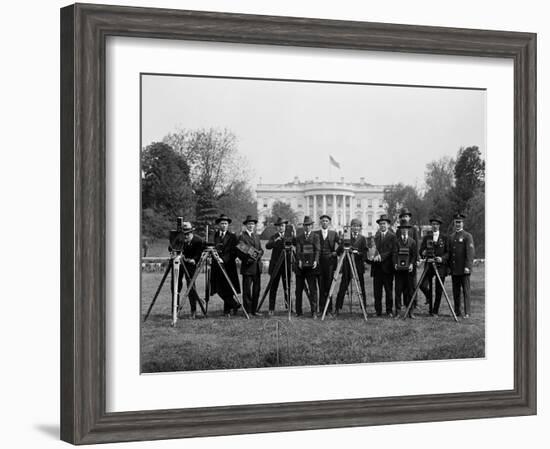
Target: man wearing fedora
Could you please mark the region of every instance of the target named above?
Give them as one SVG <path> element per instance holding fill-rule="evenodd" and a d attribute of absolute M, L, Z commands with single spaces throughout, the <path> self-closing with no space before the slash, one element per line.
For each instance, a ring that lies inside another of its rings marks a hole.
<path fill-rule="evenodd" d="M 393 317 L 393 282 L 394 276 L 393 253 L 396 242 L 396 235 L 388 228 L 391 222 L 387 215 L 383 213 L 377 221 L 379 228 L 374 237 L 374 242 L 378 253 L 371 262 L 367 258 L 367 263 L 371 264 L 371 276 L 373 279 L 373 287 L 375 303 L 375 309 L 377 316 L 382 316 L 382 295 L 384 290 L 385 296 L 385 312 L 389 317 Z"/>
<path fill-rule="evenodd" d="M 443 284 L 447 273 L 447 262 L 449 257 L 448 248 L 448 238 L 439 231 L 443 221 L 439 215 L 433 215 L 430 219 L 430 223 L 432 230 L 432 234 L 423 237 L 420 249 L 420 255 L 426 260 L 429 239 L 433 242 L 433 252 L 435 265 Z M 432 298 L 433 296 L 432 287 L 436 274 L 432 265 L 429 265 L 425 276 L 420 288 L 428 300 L 429 312 L 431 316 L 438 316 L 443 289 L 439 282 L 435 281 L 435 300 L 432 305 Z"/>
<path fill-rule="evenodd" d="M 474 256 L 475 252 L 474 243 L 472 235 L 464 230 L 464 223 L 465 215 L 457 212 L 453 217 L 455 231 L 449 236 L 449 270 L 452 277 L 452 283 L 455 312 L 457 316 L 461 316 L 461 291 L 464 298 L 464 318 L 469 318 L 471 310 L 470 295 L 470 277 L 472 270 Z"/>
<path fill-rule="evenodd" d="M 417 261 L 418 253 L 416 242 L 408 233 L 412 226 L 407 220 L 401 219 L 399 227 L 399 236 L 396 236 L 396 241 L 393 253 L 393 262 L 395 270 L 395 299 L 396 315 L 398 315 L 402 304 L 406 307 L 408 307 L 415 287 L 414 270 Z M 399 256 L 403 249 L 408 250 L 408 264 L 403 270 L 399 263 Z M 409 317 L 414 318 L 412 307 L 409 311 Z"/>
<path fill-rule="evenodd" d="M 186 276 L 186 283 L 189 284 L 194 275 L 204 247 L 204 240 L 194 233 L 195 228 L 193 228 L 190 222 L 184 222 L 182 226 L 182 231 L 184 235 L 184 240 L 182 254 L 183 258 L 183 262 L 187 271 Z M 191 319 L 195 319 L 196 313 L 196 306 L 199 301 L 199 297 L 194 285 L 189 294 L 189 299 L 191 311 Z M 178 296 L 181 291 L 183 283 L 183 275 L 185 270 L 180 269 L 178 283 Z M 179 295 L 178 297 L 178 305 L 179 303 Z"/>
<path fill-rule="evenodd" d="M 263 254 L 260 239 L 255 230 L 258 220 L 250 215 L 242 222 L 246 229 L 239 235 L 239 240 L 256 249 L 260 252 L 260 257 L 256 260 L 249 257 L 241 256 L 241 273 L 243 280 L 243 301 L 245 309 L 248 313 L 254 316 L 262 314 L 256 313 L 261 286 L 261 276 L 262 266 L 261 257 Z"/>
<path fill-rule="evenodd" d="M 286 262 L 286 271 L 284 261 L 279 270 L 275 273 L 275 268 L 279 259 L 285 251 L 285 232 L 288 221 L 278 217 L 277 221 L 273 224 L 276 226 L 277 232 L 271 236 L 266 244 L 266 249 L 272 249 L 268 270 L 271 280 L 271 284 L 269 294 L 269 316 L 274 314 L 277 293 L 280 280 L 282 279 L 285 304 L 288 306 L 289 302 L 289 293 L 285 287 L 291 275 L 291 261 L 290 254 L 285 254 Z"/>
<path fill-rule="evenodd" d="M 223 262 L 223 266 L 229 278 L 234 289 L 237 293 L 241 292 L 236 263 L 236 247 L 238 239 L 235 233 L 229 231 L 229 226 L 232 222 L 231 218 L 222 213 L 215 221 L 218 228 L 214 235 L 214 241 L 215 247 Z M 224 315 L 228 316 L 232 313 L 235 314 L 240 306 L 234 297 L 233 291 L 223 273 L 216 263 L 212 263 L 211 294 L 218 294 L 224 302 Z"/>
<path fill-rule="evenodd" d="M 309 216 L 305 216 L 303 224 L 303 232 L 300 232 L 295 239 L 297 264 L 295 268 L 296 276 L 296 315 L 300 317 L 303 313 L 302 308 L 302 296 L 306 281 L 309 291 L 309 295 L 311 316 L 315 319 L 317 318 L 318 310 L 317 278 L 320 252 L 320 243 L 318 234 L 313 232 L 312 229 L 314 223 Z M 313 260 L 312 266 L 306 266 L 306 255 Z"/>
<path fill-rule="evenodd" d="M 320 310 L 324 310 L 336 266 L 337 258 L 337 248 L 339 244 L 339 237 L 335 230 L 329 229 L 331 224 L 331 217 L 325 214 L 320 216 L 320 229 L 314 232 L 319 236 L 320 247 L 318 277 L 319 293 L 319 306 Z M 327 311 L 332 314 L 332 300 L 328 307 Z"/>
<path fill-rule="evenodd" d="M 362 226 L 361 220 L 354 218 L 350 221 L 351 232 L 350 239 L 351 247 L 351 251 L 353 255 L 357 271 L 358 279 L 361 291 L 361 297 L 366 311 L 366 293 L 365 289 L 364 276 L 367 247 L 367 243 L 365 237 L 360 233 Z M 336 302 L 336 314 L 338 315 L 343 306 L 344 298 L 349 285 L 352 279 L 352 274 L 351 267 L 348 260 L 344 260 L 342 267 L 342 275 Z M 344 250 L 342 246 L 337 251 L 338 255 L 342 254 Z"/>

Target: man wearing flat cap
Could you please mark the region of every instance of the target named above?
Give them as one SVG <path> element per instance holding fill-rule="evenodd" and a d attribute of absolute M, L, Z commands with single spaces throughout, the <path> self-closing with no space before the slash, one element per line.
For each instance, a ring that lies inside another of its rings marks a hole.
<path fill-rule="evenodd" d="M 229 226 L 232 222 L 231 218 L 222 213 L 215 221 L 218 228 L 214 235 L 214 241 L 215 247 L 223 262 L 223 266 L 231 282 L 230 286 L 223 273 L 216 263 L 212 263 L 211 294 L 218 294 L 224 302 L 224 315 L 228 316 L 232 313 L 236 313 L 240 305 L 235 299 L 231 285 L 238 294 L 241 290 L 238 275 L 236 261 L 236 247 L 238 239 L 235 233 L 229 231 Z"/>
<path fill-rule="evenodd" d="M 315 319 L 317 318 L 318 310 L 317 278 L 320 249 L 320 243 L 318 234 L 313 232 L 312 229 L 314 223 L 309 216 L 305 216 L 303 224 L 303 232 L 299 232 L 295 239 L 297 264 L 295 268 L 296 278 L 296 315 L 300 317 L 303 313 L 302 308 L 302 298 L 303 292 L 306 282 L 309 290 L 309 295 L 311 316 Z"/>
<path fill-rule="evenodd" d="M 241 263 L 241 274 L 243 279 L 242 283 L 243 293 L 243 303 L 246 311 L 253 316 L 262 315 L 256 312 L 261 286 L 261 277 L 262 265 L 261 257 L 263 254 L 260 239 L 255 230 L 258 220 L 252 216 L 248 215 L 243 222 L 245 229 L 239 237 L 239 241 L 258 250 L 260 255 L 256 260 L 248 256 L 240 255 Z"/>
<path fill-rule="evenodd" d="M 439 215 L 434 215 L 429 219 L 432 230 L 431 234 L 428 234 L 423 237 L 420 250 L 420 254 L 422 258 L 426 259 L 428 251 L 428 246 L 429 242 L 433 242 L 433 251 L 435 266 L 443 284 L 447 273 L 447 262 L 449 257 L 448 246 L 448 238 L 439 231 L 443 221 Z M 431 316 L 438 316 L 441 299 L 443 291 L 442 287 L 439 282 L 435 279 L 435 300 L 432 305 L 432 298 L 433 296 L 432 287 L 436 274 L 433 265 L 429 264 L 426 274 L 420 288 L 428 300 L 429 312 Z"/>
<path fill-rule="evenodd" d="M 277 232 L 271 236 L 266 244 L 266 249 L 272 249 L 268 270 L 271 280 L 271 284 L 269 294 L 269 315 L 273 315 L 275 308 L 276 298 L 280 280 L 282 279 L 285 304 L 288 306 L 289 302 L 289 292 L 286 288 L 287 282 L 290 278 L 291 272 L 291 263 L 290 254 L 286 254 L 284 248 L 286 227 L 289 221 L 278 217 L 277 221 L 273 223 L 276 227 Z M 275 270 L 277 263 L 281 257 L 286 257 L 286 266 L 284 260 L 277 272 Z"/>
<path fill-rule="evenodd" d="M 383 213 L 377 221 L 379 228 L 374 237 L 374 243 L 378 253 L 372 261 L 367 259 L 367 263 L 371 264 L 371 276 L 373 279 L 373 285 L 375 304 L 375 309 L 377 316 L 382 316 L 382 300 L 383 290 L 385 293 L 385 311 L 388 317 L 393 317 L 393 284 L 394 276 L 393 253 L 396 242 L 396 235 L 388 228 L 391 222 L 387 215 Z"/>
<path fill-rule="evenodd" d="M 367 243 L 365 237 L 360 232 L 363 225 L 359 219 L 355 218 L 350 221 L 351 232 L 350 236 L 351 250 L 357 270 L 358 280 L 360 286 L 363 305 L 366 311 L 366 295 L 364 279 L 365 263 L 367 248 Z M 345 258 L 342 268 L 342 275 L 336 302 L 336 315 L 342 309 L 345 295 L 352 278 L 352 273 L 349 261 Z M 337 253 L 339 255 L 343 253 L 343 247 L 339 247 Z"/>
<path fill-rule="evenodd" d="M 197 265 L 201 257 L 204 246 L 204 240 L 194 233 L 195 228 L 193 228 L 190 222 L 184 222 L 182 226 L 182 230 L 184 241 L 182 251 L 182 259 L 186 270 L 180 268 L 178 283 L 178 305 L 180 304 L 179 297 L 183 284 L 183 279 L 184 271 L 188 271 L 185 275 L 187 286 L 189 284 L 195 273 Z M 196 305 L 200 300 L 195 286 L 194 285 L 189 294 L 189 299 L 191 311 L 191 319 L 195 319 L 196 313 Z"/>
<path fill-rule="evenodd" d="M 411 227 L 408 221 L 402 219 L 398 228 L 400 232 L 398 238 L 396 235 L 396 241 L 393 254 L 393 261 L 395 270 L 395 299 L 396 315 L 398 315 L 402 304 L 408 308 L 415 286 L 415 281 L 413 272 L 416 265 L 418 253 L 416 241 L 407 234 Z M 414 319 L 414 314 L 411 307 L 409 311 L 409 317 Z M 407 255 L 403 266 L 404 259 L 399 258 L 406 252 Z"/>
<path fill-rule="evenodd" d="M 334 230 L 330 229 L 331 219 L 329 215 L 324 214 L 320 216 L 320 229 L 314 232 L 318 235 L 320 246 L 319 265 L 318 274 L 319 296 L 319 310 L 324 310 L 336 266 L 337 258 L 337 253 L 336 251 L 340 241 L 338 234 Z M 332 300 L 327 310 L 330 313 L 332 313 Z"/>
<path fill-rule="evenodd" d="M 472 270 L 474 256 L 475 252 L 474 243 L 472 235 L 464 230 L 464 225 L 465 215 L 457 212 L 453 217 L 455 231 L 449 236 L 449 268 L 452 278 L 452 283 L 455 312 L 457 316 L 461 316 L 461 292 L 464 299 L 464 318 L 469 318 L 471 312 L 470 293 L 470 277 Z"/>

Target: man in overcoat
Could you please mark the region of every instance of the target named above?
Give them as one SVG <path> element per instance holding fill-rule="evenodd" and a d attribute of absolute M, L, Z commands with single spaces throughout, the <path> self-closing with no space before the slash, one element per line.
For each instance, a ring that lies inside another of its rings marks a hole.
<path fill-rule="evenodd" d="M 417 261 L 418 253 L 416 242 L 413 238 L 408 235 L 411 226 L 407 221 L 402 219 L 399 226 L 400 233 L 396 240 L 393 255 L 393 262 L 395 270 L 395 299 L 396 315 L 398 315 L 401 308 L 402 302 L 405 307 L 409 306 L 415 285 L 414 270 Z M 408 253 L 406 266 L 401 266 L 400 254 L 403 249 Z M 412 308 L 409 311 L 409 318 L 415 318 Z"/>
<path fill-rule="evenodd" d="M 309 291 L 309 295 L 311 315 L 315 320 L 319 311 L 318 306 L 317 280 L 320 250 L 320 243 L 318 234 L 312 231 L 313 223 L 309 216 L 304 216 L 303 232 L 300 232 L 295 239 L 297 264 L 295 269 L 296 275 L 296 315 L 300 317 L 303 313 L 302 308 L 302 296 L 306 281 Z M 313 262 L 312 266 L 305 266 L 305 259 L 306 253 Z"/>
<path fill-rule="evenodd" d="M 427 257 L 428 255 L 428 241 L 433 242 L 433 261 L 443 284 L 448 270 L 447 264 L 449 256 L 448 247 L 448 237 L 439 231 L 443 220 L 437 215 L 430 217 L 430 222 L 432 229 L 432 233 L 424 236 L 421 243 L 420 252 L 421 257 L 428 263 Z M 438 316 L 443 289 L 440 283 L 435 279 L 436 275 L 433 265 L 429 264 L 425 270 L 427 270 L 426 274 L 420 288 L 428 300 L 429 312 L 431 316 Z M 435 300 L 432 305 L 433 294 L 432 289 L 433 282 L 435 282 Z"/>
<path fill-rule="evenodd" d="M 222 213 L 215 221 L 218 228 L 214 235 L 214 241 L 215 247 L 223 263 L 223 267 L 231 283 L 230 285 L 216 262 L 212 262 L 211 293 L 219 295 L 224 302 L 224 315 L 228 316 L 232 313 L 236 313 L 240 305 L 235 299 L 231 284 L 237 294 L 241 292 L 237 269 L 236 260 L 237 255 L 236 250 L 238 239 L 235 233 L 229 231 L 229 226 L 232 222 L 231 218 Z"/>
<path fill-rule="evenodd" d="M 366 254 L 367 250 L 367 243 L 365 237 L 360 233 L 362 226 L 360 219 L 354 218 L 350 222 L 351 231 L 350 238 L 351 250 L 356 266 L 362 301 L 366 311 L 366 295 L 364 278 Z M 345 259 L 342 268 L 342 275 L 336 302 L 336 314 L 342 309 L 346 292 L 352 279 L 352 273 L 349 261 Z M 343 253 L 345 247 L 340 246 L 337 252 L 339 256 Z M 357 287 L 352 284 L 352 289 Z"/>
<path fill-rule="evenodd" d="M 329 229 L 331 224 L 331 217 L 325 214 L 320 216 L 320 229 L 314 232 L 318 234 L 320 246 L 318 277 L 319 293 L 319 309 L 324 310 L 336 266 L 337 256 L 337 250 L 340 240 L 336 231 Z M 327 309 L 328 313 L 332 313 L 332 300 Z"/>
<path fill-rule="evenodd" d="M 248 256 L 240 255 L 241 263 L 241 274 L 243 279 L 242 283 L 243 295 L 243 301 L 245 309 L 249 314 L 254 316 L 262 314 L 256 312 L 261 286 L 261 280 L 262 264 L 261 257 L 264 252 L 261 246 L 260 238 L 255 231 L 256 225 L 258 220 L 249 214 L 243 222 L 243 224 L 246 228 L 239 237 L 239 240 L 259 251 L 260 255 L 256 260 Z"/>
<path fill-rule="evenodd" d="M 455 230 L 449 237 L 449 270 L 452 277 L 452 283 L 455 312 L 457 316 L 461 316 L 461 291 L 464 299 L 464 318 L 469 318 L 471 311 L 470 288 L 470 277 L 472 270 L 474 256 L 475 252 L 474 243 L 472 235 L 464 230 L 464 223 L 465 215 L 458 213 L 453 216 Z"/>
<path fill-rule="evenodd" d="M 277 232 L 271 236 L 266 244 L 266 249 L 272 249 L 268 270 L 271 280 L 271 284 L 269 294 L 269 316 L 274 314 L 277 293 L 280 280 L 282 279 L 285 303 L 288 307 L 289 301 L 289 292 L 285 286 L 290 279 L 291 273 L 291 259 L 290 252 L 285 253 L 285 234 L 288 221 L 278 217 L 277 221 L 273 224 L 277 227 Z M 280 257 L 286 257 L 286 266 L 284 260 L 279 269 L 275 273 L 275 269 Z"/>
<path fill-rule="evenodd" d="M 394 233 L 388 228 L 391 222 L 387 215 L 383 213 L 377 221 L 379 228 L 374 237 L 374 242 L 378 253 L 373 260 L 367 260 L 371 265 L 371 276 L 373 279 L 373 287 L 375 303 L 375 309 L 377 316 L 382 316 L 382 296 L 384 290 L 385 296 L 385 311 L 388 317 L 393 317 L 393 284 L 394 276 L 393 253 L 395 245 L 396 237 Z"/>

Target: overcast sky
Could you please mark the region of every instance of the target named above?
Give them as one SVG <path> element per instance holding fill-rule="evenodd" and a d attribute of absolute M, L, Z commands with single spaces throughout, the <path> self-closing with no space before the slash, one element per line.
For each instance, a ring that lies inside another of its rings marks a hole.
<path fill-rule="evenodd" d="M 238 151 L 248 159 L 252 177 L 251 184 L 289 182 L 297 175 L 301 180 L 317 178 L 329 179 L 329 154 L 341 164 L 341 170 L 331 169 L 332 179 L 338 179 L 342 176 L 348 181 L 358 181 L 360 177 L 373 184 L 388 184 L 400 182 L 422 186 L 426 163 L 444 156 L 454 157 L 460 147 L 477 145 L 485 155 L 486 111 L 484 90 L 473 90 L 414 87 L 340 84 L 144 75 L 142 79 L 142 145 L 162 140 L 165 135 L 179 128 L 227 128 L 236 135 Z"/>

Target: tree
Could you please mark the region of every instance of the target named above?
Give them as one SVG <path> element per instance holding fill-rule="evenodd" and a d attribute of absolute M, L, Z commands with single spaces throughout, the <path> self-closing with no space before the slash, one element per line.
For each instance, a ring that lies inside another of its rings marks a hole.
<path fill-rule="evenodd" d="M 271 214 L 266 225 L 270 224 L 276 221 L 278 217 L 288 220 L 290 224 L 296 225 L 298 220 L 298 214 L 291 208 L 290 204 L 280 201 L 275 201 L 272 206 Z"/>
<path fill-rule="evenodd" d="M 481 258 L 485 257 L 485 190 L 480 188 L 475 191 L 473 196 L 468 201 L 465 211 L 466 213 L 465 228 L 472 234 L 475 247 L 475 257 Z"/>
<path fill-rule="evenodd" d="M 424 195 L 424 199 L 426 203 L 426 208 L 431 215 L 435 213 L 441 216 L 445 223 L 450 223 L 452 215 L 455 211 L 455 207 L 452 198 L 454 183 L 454 172 L 455 162 L 453 158 L 445 157 L 438 160 L 428 163 L 426 167 L 425 177 L 426 191 Z"/>
<path fill-rule="evenodd" d="M 143 233 L 155 236 L 165 236 L 174 225 L 176 217 L 182 216 L 191 221 L 194 217 L 194 208 L 195 204 L 189 176 L 190 170 L 184 158 L 176 153 L 170 146 L 164 143 L 156 142 L 143 149 L 141 155 L 142 179 L 142 209 Z"/>
<path fill-rule="evenodd" d="M 484 189 L 485 179 L 485 161 L 482 161 L 480 149 L 476 146 L 461 148 L 458 153 L 456 164 L 454 168 L 455 185 L 453 191 L 453 200 L 456 211 L 461 211 L 465 210 L 469 200 L 473 197 L 478 189 Z"/>
<path fill-rule="evenodd" d="M 237 226 L 248 215 L 257 215 L 257 203 L 254 199 L 254 195 L 245 181 L 239 181 L 232 184 L 232 186 L 218 199 L 218 208 L 221 213 L 225 213 L 234 220 L 233 223 Z"/>
<path fill-rule="evenodd" d="M 415 187 L 400 183 L 387 187 L 384 191 L 384 200 L 387 205 L 387 213 L 392 223 L 396 223 L 398 220 L 399 212 L 402 207 L 406 207 L 410 209 L 413 217 L 413 222 L 420 224 L 425 223 L 428 218 L 428 211 L 425 203 L 422 197 Z"/>

